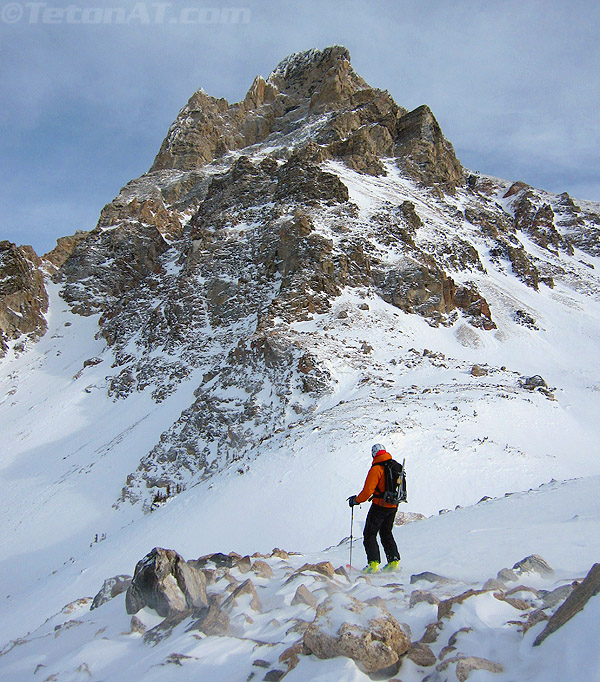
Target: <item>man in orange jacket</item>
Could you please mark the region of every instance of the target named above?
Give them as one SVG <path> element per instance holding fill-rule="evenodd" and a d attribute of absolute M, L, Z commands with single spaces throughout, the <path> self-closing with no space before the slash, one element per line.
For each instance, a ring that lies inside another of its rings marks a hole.
<path fill-rule="evenodd" d="M 367 556 L 368 565 L 363 572 L 370 573 L 379 571 L 380 559 L 380 552 L 376 536 L 379 534 L 388 563 L 383 567 L 383 571 L 391 571 L 397 569 L 399 565 L 400 555 L 395 541 L 392 532 L 397 506 L 383 501 L 383 495 L 385 491 L 385 474 L 384 467 L 378 464 L 393 458 L 386 450 L 384 446 L 378 443 L 372 446 L 372 453 L 373 463 L 367 475 L 363 489 L 358 495 L 352 495 L 348 500 L 350 507 L 360 504 L 372 498 L 372 504 L 367 516 L 363 537 L 363 542 Z"/>

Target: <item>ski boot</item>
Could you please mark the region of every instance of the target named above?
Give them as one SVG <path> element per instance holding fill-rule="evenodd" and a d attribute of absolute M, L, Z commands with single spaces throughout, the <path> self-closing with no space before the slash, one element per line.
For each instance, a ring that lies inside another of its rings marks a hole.
<path fill-rule="evenodd" d="M 399 569 L 399 560 L 393 560 L 386 564 L 382 569 L 382 571 L 387 572 L 393 572 Z"/>
<path fill-rule="evenodd" d="M 379 562 L 373 561 L 372 561 L 368 563 L 368 564 L 363 570 L 362 572 L 367 574 L 379 572 Z"/>

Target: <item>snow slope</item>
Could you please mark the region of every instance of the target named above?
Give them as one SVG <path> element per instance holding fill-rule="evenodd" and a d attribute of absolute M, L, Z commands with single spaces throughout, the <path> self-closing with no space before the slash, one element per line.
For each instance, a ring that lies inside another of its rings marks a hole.
<path fill-rule="evenodd" d="M 493 500 L 397 528 L 395 532 L 403 557 L 401 572 L 394 574 L 337 576 L 328 581 L 310 570 L 290 579 L 291 574 L 308 562 L 330 561 L 336 567 L 348 561 L 348 538 L 336 547 L 321 552 L 266 559 L 275 574 L 270 580 L 252 575 L 263 610 L 257 614 L 242 602 L 231 613 L 230 636 L 206 637 L 197 631 L 186 632 L 186 624 L 177 627 L 170 637 L 153 646 L 143 643 L 140 633 L 131 633 L 122 595 L 90 612 L 88 599 L 67 606 L 20 641 L 5 647 L 0 658 L 0 680 L 79 679 L 126 681 L 134 679 L 155 680 L 223 680 L 244 682 L 253 673 L 262 675 L 269 670 L 287 670 L 277 658 L 300 637 L 292 627 L 298 620 L 311 621 L 315 610 L 308 605 L 290 603 L 299 585 L 303 584 L 320 600 L 334 589 L 341 604 L 345 593 L 363 602 L 380 596 L 395 619 L 410 626 L 413 641 L 421 639 L 428 624 L 436 621 L 437 606 L 423 602 L 410 607 L 411 592 L 426 589 L 441 600 L 480 587 L 500 570 L 531 554 L 541 554 L 556 570 L 550 577 L 527 572 L 506 586 L 516 588 L 515 595 L 529 602 L 530 608 L 543 607 L 543 595 L 584 576 L 600 552 L 600 503 L 597 493 L 600 477 L 548 484 L 529 492 Z M 531 645 L 544 626 L 541 622 L 522 633 L 528 613 L 496 598 L 492 590 L 473 596 L 453 608 L 432 648 L 438 657 L 453 634 L 456 647 L 451 656 L 441 657 L 452 673 L 458 654 L 489 659 L 504 669 L 489 679 L 551 682 L 595 680 L 600 673 L 600 657 L 593 641 L 599 606 L 593 599 L 577 617 L 534 649 Z M 301 655 L 299 665 L 286 676 L 291 680 L 357 682 L 370 680 L 351 659 L 337 658 L 326 661 Z M 398 673 L 405 682 L 416 682 L 434 670 L 406 660 Z M 448 584 L 409 580 L 410 576 L 430 570 L 456 581 Z M 137 615 L 150 626 L 160 621 L 147 610 Z M 211 588 L 215 593 L 227 583 L 224 579 Z M 248 577 L 234 568 L 232 575 L 241 580 Z M 446 679 L 443 668 L 435 679 Z M 79 583 L 80 597 L 87 596 Z M 333 617 L 344 618 L 343 610 Z M 484 672 L 476 679 L 488 679 Z M 119 568 L 128 569 L 126 560 Z"/>
<path fill-rule="evenodd" d="M 171 547 L 187 558 L 213 552 L 267 553 L 274 545 L 311 554 L 292 561 L 325 559 L 344 564 L 347 547 L 322 553 L 348 534 L 349 512 L 345 499 L 360 489 L 369 465 L 371 443 L 383 442 L 397 459 L 407 458 L 409 502 L 404 509 L 435 517 L 396 531 L 403 555 L 405 590 L 410 573 L 426 569 L 449 574 L 469 584 L 492 577 L 498 569 L 534 552 L 544 555 L 562 580 L 581 577 L 597 557 L 598 519 L 600 372 L 600 259 L 578 252 L 554 289 L 531 290 L 513 275 L 486 263 L 486 273 L 468 273 L 491 306 L 498 330 L 483 333 L 460 320 L 451 327 L 432 328 L 425 319 L 401 312 L 367 290 L 349 289 L 334 301 L 330 313 L 291 326 L 290 334 L 323 359 L 336 384 L 333 392 L 321 398 L 315 413 L 299 416 L 284 431 L 264 434 L 252 457 L 217 471 L 149 514 L 130 504 L 116 504 L 128 475 L 192 400 L 204 368 L 191 375 L 167 401 L 157 404 L 143 391 L 115 403 L 106 396 L 106 380 L 113 357 L 96 335 L 98 318 L 72 315 L 52 284 L 47 334 L 36 344 L 14 344 L 0 364 L 0 477 L 4 503 L 0 509 L 1 542 L 0 646 L 36 630 L 73 600 L 94 595 L 108 576 L 133 572 L 136 562 L 154 546 Z M 128 625 L 120 597 L 95 615 L 82 606 L 76 617 L 91 625 L 84 637 L 75 628 L 63 648 L 47 647 L 50 636 L 13 649 L 5 645 L 0 660 L 0 679 L 29 679 L 38 662 L 64 672 L 56 679 L 85 679 L 69 661 L 84 660 L 94 679 L 153 679 L 151 667 L 172 651 L 174 639 L 152 653 L 133 636 L 120 636 Z M 433 202 L 391 169 L 387 178 L 368 178 L 331 162 L 329 170 L 341 176 L 359 210 L 359 228 L 384 201 L 412 200 L 426 223 L 418 238 L 434 241 L 437 230 L 469 230 L 467 223 L 444 224 Z M 590 610 L 541 648 L 555 652 L 542 664 L 528 647 L 534 627 L 523 641 L 513 632 L 501 646 L 500 657 L 509 672 L 518 662 L 520 679 L 551 680 L 568 679 L 576 664 L 560 660 L 554 643 L 568 636 L 582 645 L 591 666 L 597 664 L 584 642 Z M 193 642 L 181 636 L 181 652 L 201 658 L 204 679 L 247 679 L 255 646 L 236 640 Z M 364 679 L 351 661 L 319 662 L 307 659 L 288 676 L 290 680 Z M 437 517 L 438 510 L 474 504 L 485 495 L 495 497 L 573 478 L 581 479 Z M 557 399 L 520 387 L 521 379 L 542 374 Z M 518 308 L 532 313 L 538 329 L 515 324 L 513 314 Z M 501 607 L 490 601 L 490 627 L 503 630 Z M 107 626 L 108 641 L 98 645 L 92 634 Z M 476 362 L 488 370 L 487 376 L 473 377 L 470 370 Z M 355 533 L 363 524 L 366 508 L 355 513 Z M 260 639 L 270 633 L 265 623 L 253 636 Z M 454 200 L 458 209 L 464 199 L 459 191 Z M 325 223 L 316 228 L 332 238 Z M 181 674 L 174 665 L 168 675 Z"/>

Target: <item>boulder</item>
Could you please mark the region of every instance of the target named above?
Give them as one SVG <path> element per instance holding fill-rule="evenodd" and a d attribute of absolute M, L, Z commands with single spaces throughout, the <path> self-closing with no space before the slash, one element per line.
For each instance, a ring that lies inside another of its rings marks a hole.
<path fill-rule="evenodd" d="M 423 667 L 428 667 L 433 665 L 437 662 L 437 658 L 429 646 L 421 642 L 413 642 L 408 650 L 407 657 L 416 664 Z"/>
<path fill-rule="evenodd" d="M 94 598 L 90 608 L 92 610 L 97 608 L 128 589 L 132 581 L 132 577 L 128 575 L 118 575 L 104 581 L 103 586 Z"/>
<path fill-rule="evenodd" d="M 300 568 L 295 571 L 294 575 L 306 572 L 316 572 L 329 578 L 333 579 L 335 574 L 335 570 L 331 562 L 327 561 L 323 561 L 316 564 L 312 564 L 306 563 Z"/>
<path fill-rule="evenodd" d="M 425 519 L 427 517 L 421 513 L 411 512 L 402 512 L 398 511 L 396 515 L 394 523 L 396 525 L 404 525 Z"/>
<path fill-rule="evenodd" d="M 257 576 L 262 578 L 269 579 L 273 577 L 273 571 L 269 564 L 262 560 L 256 560 L 252 565 L 252 570 Z"/>
<path fill-rule="evenodd" d="M 497 577 L 498 581 L 503 583 L 512 582 L 516 582 L 518 579 L 518 575 L 512 570 L 507 568 L 503 568 L 498 572 Z"/>
<path fill-rule="evenodd" d="M 543 631 L 539 634 L 534 642 L 534 646 L 538 646 L 551 634 L 557 630 L 574 617 L 577 613 L 583 609 L 589 600 L 600 592 L 600 564 L 594 564 L 581 584 L 577 586 L 552 616 Z"/>
<path fill-rule="evenodd" d="M 248 555 L 240 559 L 234 564 L 234 568 L 237 568 L 240 572 L 244 574 L 250 572 L 252 565 L 251 559 Z"/>
<path fill-rule="evenodd" d="M 411 594 L 410 599 L 410 603 L 409 608 L 413 608 L 416 604 L 424 602 L 433 605 L 437 605 L 440 603 L 440 599 L 437 596 L 430 592 L 422 590 L 414 590 Z"/>
<path fill-rule="evenodd" d="M 570 596 L 573 590 L 573 585 L 569 584 L 567 585 L 563 585 L 550 592 L 541 592 L 540 595 L 542 599 L 542 609 L 548 609 L 553 608 Z"/>
<path fill-rule="evenodd" d="M 209 607 L 203 609 L 199 612 L 195 612 L 192 624 L 188 627 L 188 631 L 195 630 L 199 630 L 208 636 L 225 635 L 229 629 L 230 619 L 228 613 L 220 607 L 218 602 L 215 598 L 211 597 Z"/>
<path fill-rule="evenodd" d="M 446 584 L 452 584 L 457 582 L 454 580 L 429 571 L 428 571 L 417 574 L 413 574 L 410 579 L 410 583 L 413 584 L 417 582 L 422 581 L 433 583 Z"/>
<path fill-rule="evenodd" d="M 155 548 L 136 565 L 132 582 L 127 591 L 126 598 L 127 614 L 134 614 L 147 605 L 163 617 L 197 608 L 208 607 L 208 601 L 206 589 L 206 580 L 204 574 L 174 551 L 160 548 Z"/>
<path fill-rule="evenodd" d="M 251 580 L 247 579 L 233 590 L 230 596 L 225 601 L 223 604 L 223 609 L 227 610 L 232 608 L 237 605 L 238 601 L 241 597 L 248 596 L 250 597 L 250 607 L 257 612 L 262 612 L 262 605 Z"/>
<path fill-rule="evenodd" d="M 387 611 L 372 605 L 370 606 L 348 595 L 336 593 L 319 605 L 315 619 L 309 626 L 304 634 L 303 641 L 306 651 L 322 659 L 345 656 L 358 662 L 367 674 L 394 674 L 399 667 L 400 657 L 410 649 L 410 639 L 401 625 Z"/>
<path fill-rule="evenodd" d="M 471 672 L 478 670 L 482 670 L 495 673 L 499 673 L 503 672 L 503 666 L 484 658 L 469 656 L 456 656 L 445 661 L 436 667 L 436 671 L 441 672 L 447 669 L 450 664 L 456 663 L 456 676 L 459 682 L 465 682 L 468 678 Z"/>
<path fill-rule="evenodd" d="M 316 609 L 318 601 L 314 594 L 312 594 L 304 584 L 303 584 L 298 587 L 294 596 L 291 603 L 293 605 L 304 604 Z"/>
<path fill-rule="evenodd" d="M 484 594 L 487 590 L 476 590 L 470 589 L 463 593 L 440 602 L 438 606 L 438 619 L 449 617 L 451 617 L 454 604 L 461 604 L 466 600 L 474 596 Z"/>
<path fill-rule="evenodd" d="M 535 375 L 530 377 L 525 377 L 519 381 L 521 387 L 532 391 L 539 388 L 548 388 L 546 381 L 539 375 Z"/>
<path fill-rule="evenodd" d="M 527 557 L 517 562 L 513 567 L 513 571 L 515 571 L 519 574 L 532 572 L 537 573 L 543 577 L 548 577 L 554 574 L 553 570 L 543 557 L 535 554 Z"/>

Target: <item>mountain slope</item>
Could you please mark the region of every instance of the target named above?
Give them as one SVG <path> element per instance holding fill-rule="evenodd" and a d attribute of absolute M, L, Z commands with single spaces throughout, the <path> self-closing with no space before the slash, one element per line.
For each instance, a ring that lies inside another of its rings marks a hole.
<path fill-rule="evenodd" d="M 180 112 L 148 173 L 128 184 L 102 212 L 96 228 L 61 240 L 41 261 L 29 250 L 2 243 L 0 304 L 0 420 L 4 443 L 0 471 L 6 503 L 0 512 L 6 614 L 18 609 L 20 620 L 3 618 L 0 641 L 17 638 L 78 597 L 95 593 L 105 578 L 128 571 L 155 545 L 172 547 L 188 558 L 215 551 L 266 552 L 276 545 L 314 553 L 346 536 L 349 518 L 345 497 L 361 488 L 372 442 L 383 442 L 398 459 L 407 458 L 410 510 L 427 515 L 556 480 L 599 475 L 598 441 L 600 314 L 600 206 L 464 170 L 427 106 L 408 112 L 354 73 L 344 47 L 292 55 L 265 80 L 257 77 L 244 101 L 230 105 L 198 91 Z"/>

